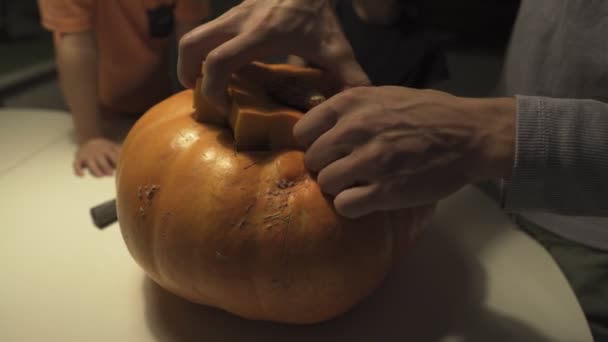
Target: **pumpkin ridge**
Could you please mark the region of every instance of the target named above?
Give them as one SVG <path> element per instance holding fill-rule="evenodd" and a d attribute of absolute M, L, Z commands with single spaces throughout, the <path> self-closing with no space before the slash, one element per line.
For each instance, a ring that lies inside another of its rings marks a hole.
<path fill-rule="evenodd" d="M 158 277 L 158 281 L 165 283 L 166 282 L 173 283 L 174 281 L 171 276 L 162 271 L 165 267 L 163 265 L 170 262 L 161 257 L 168 257 L 163 253 L 156 253 L 154 251 L 163 250 L 167 247 L 162 245 L 167 243 L 165 234 L 174 234 L 174 231 L 167 231 L 169 228 L 163 225 L 171 225 L 168 221 L 170 215 L 166 215 L 172 211 L 164 211 L 153 212 L 154 217 L 157 218 L 151 226 L 151 233 L 153 237 L 153 242 L 151 248 L 152 254 L 156 256 L 153 260 L 153 267 Z M 170 161 L 163 163 L 164 172 L 165 176 L 159 181 L 161 189 L 165 188 L 169 190 L 173 187 L 176 182 L 175 177 L 179 177 L 179 173 L 172 172 L 179 164 L 180 159 L 187 157 L 194 150 L 189 147 L 180 150 L 172 149 L 174 153 Z M 151 130 L 147 133 L 153 136 L 155 132 Z M 156 200 L 162 202 L 162 197 Z M 175 228 L 170 229 L 175 231 Z"/>

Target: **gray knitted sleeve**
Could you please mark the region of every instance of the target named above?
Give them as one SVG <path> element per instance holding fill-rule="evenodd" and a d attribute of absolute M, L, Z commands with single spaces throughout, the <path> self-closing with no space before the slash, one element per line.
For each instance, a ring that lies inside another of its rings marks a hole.
<path fill-rule="evenodd" d="M 608 216 L 608 104 L 592 100 L 578 100 L 541 97 L 517 96 L 517 142 L 514 171 L 511 180 L 505 184 L 503 195 L 503 203 L 506 210 L 511 212 L 535 210 L 547 211 L 565 215 L 592 216 Z"/>

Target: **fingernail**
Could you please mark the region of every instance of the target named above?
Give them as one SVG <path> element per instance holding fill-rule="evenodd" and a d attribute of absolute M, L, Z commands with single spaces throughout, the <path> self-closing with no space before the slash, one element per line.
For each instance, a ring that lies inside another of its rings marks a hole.
<path fill-rule="evenodd" d="M 318 105 L 322 103 L 326 100 L 326 97 L 322 94 L 319 92 L 313 92 L 308 98 L 308 108 L 311 109 Z"/>

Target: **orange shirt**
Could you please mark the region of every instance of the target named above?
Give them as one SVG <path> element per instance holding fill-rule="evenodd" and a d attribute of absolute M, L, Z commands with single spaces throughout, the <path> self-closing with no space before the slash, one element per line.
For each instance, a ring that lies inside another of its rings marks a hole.
<path fill-rule="evenodd" d="M 175 4 L 175 22 L 202 22 L 209 13 L 209 0 L 38 0 L 43 26 L 54 32 L 56 44 L 63 33 L 95 31 L 98 55 L 98 96 L 100 105 L 114 112 L 134 114 L 141 114 L 151 106 L 168 96 L 170 88 L 169 66 L 168 62 L 170 37 L 156 38 L 150 35 L 147 11 L 162 5 Z"/>

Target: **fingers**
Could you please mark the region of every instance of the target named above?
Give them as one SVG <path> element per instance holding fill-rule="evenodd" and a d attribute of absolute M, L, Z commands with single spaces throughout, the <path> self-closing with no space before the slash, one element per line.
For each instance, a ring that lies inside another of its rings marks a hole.
<path fill-rule="evenodd" d="M 294 137 L 302 146 L 307 147 L 311 145 L 315 141 L 323 134 L 334 126 L 338 119 L 338 112 L 333 109 L 331 105 L 335 97 L 333 97 L 328 100 L 314 107 L 295 124 L 293 130 Z"/>
<path fill-rule="evenodd" d="M 102 155 L 95 158 L 95 161 L 98 168 L 102 173 L 102 176 L 111 176 L 113 173 L 114 168 L 110 163 L 108 159 L 110 157 L 107 155 Z"/>
<path fill-rule="evenodd" d="M 313 143 L 306 152 L 304 159 L 305 164 L 308 169 L 314 172 L 317 172 L 325 168 L 326 166 L 335 161 L 350 154 L 352 150 L 352 144 L 348 141 L 339 138 L 342 134 L 338 133 L 338 128 L 334 127 L 326 132 Z"/>
<path fill-rule="evenodd" d="M 294 127 L 294 135 L 303 146 L 310 145 L 306 151 L 305 160 L 306 166 L 313 171 L 318 171 L 340 158 L 351 153 L 358 146 L 362 146 L 370 139 L 370 130 L 366 128 L 360 118 L 361 109 L 358 109 L 357 101 L 354 97 L 357 93 L 353 89 L 337 95 L 309 111 Z"/>
<path fill-rule="evenodd" d="M 369 86 L 372 84 L 369 78 L 359 63 L 357 62 L 350 46 L 345 42 L 341 47 L 331 47 L 325 48 L 329 51 L 319 51 L 312 53 L 299 51 L 299 55 L 309 61 L 314 65 L 324 70 L 333 79 L 337 80 L 337 83 L 342 85 L 342 89 L 347 89 L 362 86 Z M 338 49 L 340 52 L 333 52 Z"/>
<path fill-rule="evenodd" d="M 344 86 L 345 89 L 360 86 L 368 86 L 372 84 L 367 75 L 355 59 L 353 55 L 335 59 L 329 59 L 327 67 L 327 70 L 331 70 L 334 77 L 340 81 Z"/>
<path fill-rule="evenodd" d="M 225 113 L 229 107 L 229 98 L 227 90 L 232 73 L 254 60 L 263 57 L 267 54 L 271 54 L 271 50 L 264 46 L 264 41 L 263 36 L 253 33 L 239 35 L 219 46 L 208 54 L 204 64 L 202 90 L 203 96 L 213 105 Z"/>
<path fill-rule="evenodd" d="M 84 170 L 88 169 L 90 174 L 95 177 L 112 176 L 117 165 L 120 151 L 120 146 L 112 143 L 108 143 L 104 146 L 93 146 L 93 144 L 83 147 L 83 150 L 79 151 L 73 163 L 73 169 L 75 174 L 80 177 L 84 176 Z M 98 150 L 91 150 L 91 148 L 98 148 Z"/>
<path fill-rule="evenodd" d="M 95 158 L 90 158 L 86 160 L 85 164 L 86 168 L 88 168 L 90 173 L 94 176 L 97 177 L 101 177 L 105 174 L 103 172 L 97 164 Z"/>
<path fill-rule="evenodd" d="M 424 204 L 431 202 L 421 202 L 412 196 L 395 196 L 394 191 L 398 194 L 400 189 L 390 189 L 393 185 L 389 183 L 371 183 L 373 184 L 349 188 L 339 193 L 334 199 L 334 207 L 339 214 L 348 218 L 356 218 L 370 214 L 377 211 L 395 210 L 395 209 L 410 207 L 417 205 Z"/>
<path fill-rule="evenodd" d="M 115 168 L 115 164 L 112 160 L 110 156 L 106 155 L 96 157 L 92 158 L 85 159 L 74 164 L 79 166 L 78 167 L 76 174 L 81 177 L 84 175 L 84 168 L 88 169 L 91 175 L 97 177 L 112 176 Z"/>
<path fill-rule="evenodd" d="M 393 210 L 431 204 L 453 193 L 462 187 L 463 182 L 451 179 L 442 180 L 447 177 L 441 177 L 425 175 L 411 177 L 401 174 L 399 179 L 394 179 L 390 181 L 378 181 L 367 185 L 351 187 L 341 191 L 334 197 L 334 205 L 336 210 L 339 214 L 349 218 L 357 218 L 371 213 L 377 211 Z M 442 172 L 440 176 L 446 176 Z"/>
<path fill-rule="evenodd" d="M 336 49 L 345 50 L 336 55 L 332 52 L 320 52 L 313 54 L 306 52 L 300 54 L 315 65 L 326 71 L 331 78 L 337 80 L 337 83 L 343 85 L 341 90 L 361 86 L 368 86 L 373 85 L 365 72 L 356 60 L 349 44 L 344 42 L 345 46 Z"/>
<path fill-rule="evenodd" d="M 322 19 L 321 20 L 325 25 L 319 29 L 323 31 L 323 39 L 317 42 L 317 48 L 313 48 L 309 45 L 298 44 L 297 55 L 328 72 L 331 77 L 339 81 L 345 89 L 358 86 L 366 86 L 371 85 L 369 78 L 357 61 L 351 46 L 343 32 L 333 10 L 328 10 L 321 12 Z"/>
<path fill-rule="evenodd" d="M 371 86 L 371 81 L 361 66 L 357 61 L 351 46 L 341 32 L 333 34 L 333 37 L 326 42 L 322 42 L 322 47 L 318 50 L 305 50 L 299 51 L 301 56 L 309 61 L 313 64 L 318 66 L 325 70 L 333 78 L 337 80 L 342 84 L 344 89 L 360 86 Z"/>
<path fill-rule="evenodd" d="M 382 204 L 379 199 L 380 186 L 377 184 L 368 185 L 350 188 L 339 193 L 334 199 L 334 205 L 337 212 L 341 215 L 350 218 L 357 218 L 371 213 L 378 210 L 382 209 Z"/>
<path fill-rule="evenodd" d="M 189 88 L 193 88 L 196 82 L 196 78 L 200 76 L 201 72 L 201 62 L 206 59 L 208 53 L 226 41 L 230 40 L 236 35 L 236 31 L 231 24 L 232 20 L 222 18 L 230 13 L 226 13 L 222 17 L 198 27 L 186 34 L 181 38 L 179 43 L 178 64 L 177 69 L 178 77 L 183 86 Z"/>
<path fill-rule="evenodd" d="M 355 88 L 344 91 L 335 95 L 323 102 L 315 106 L 304 115 L 294 126 L 293 133 L 296 140 L 304 147 L 309 147 L 326 132 L 333 127 L 337 125 L 339 120 L 342 127 L 348 121 L 354 121 L 349 119 L 342 122 L 341 119 L 354 116 L 352 114 L 358 114 L 361 106 L 360 103 L 364 95 L 367 94 L 366 88 Z M 349 127 L 343 127 L 342 131 L 348 135 L 352 133 L 357 133 L 348 129 L 357 127 L 352 125 Z"/>
<path fill-rule="evenodd" d="M 120 146 L 117 145 L 112 147 L 111 153 L 108 154 L 108 159 L 115 170 L 116 166 L 117 168 L 118 162 L 120 151 Z"/>
<path fill-rule="evenodd" d="M 360 157 L 361 153 L 353 154 L 356 149 L 369 149 L 367 143 L 370 137 L 370 133 L 360 126 L 362 124 L 353 121 L 351 118 L 340 118 L 334 127 L 322 134 L 307 150 L 304 158 L 307 168 L 313 171 L 319 171 L 341 158 L 348 155 L 353 158 L 352 162 L 357 161 L 363 161 Z"/>
<path fill-rule="evenodd" d="M 320 171 L 317 177 L 317 181 L 322 191 L 327 194 L 335 196 L 347 188 L 352 187 L 358 184 L 365 184 L 374 181 L 375 173 L 371 164 L 358 155 L 361 155 L 355 151 L 346 157 L 336 160 Z"/>
<path fill-rule="evenodd" d="M 335 196 L 348 187 L 354 185 L 359 181 L 353 173 L 356 170 L 352 168 L 353 160 L 352 156 L 347 156 L 336 161 L 320 171 L 317 177 L 317 182 L 323 193 Z"/>
<path fill-rule="evenodd" d="M 74 160 L 73 165 L 73 170 L 75 174 L 79 177 L 83 177 L 84 175 L 84 160 L 78 158 Z"/>

